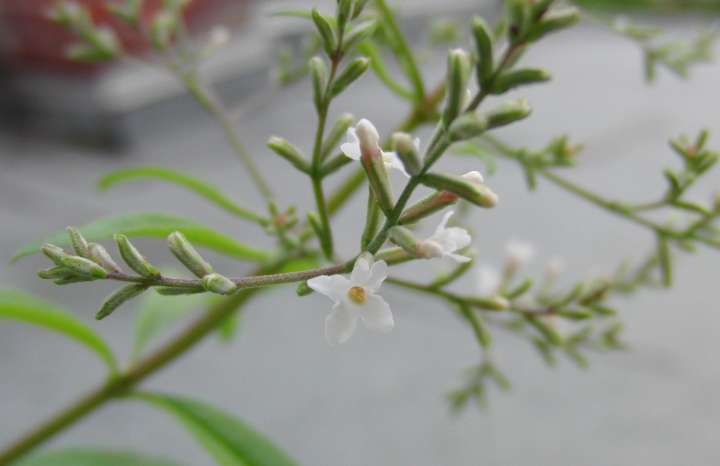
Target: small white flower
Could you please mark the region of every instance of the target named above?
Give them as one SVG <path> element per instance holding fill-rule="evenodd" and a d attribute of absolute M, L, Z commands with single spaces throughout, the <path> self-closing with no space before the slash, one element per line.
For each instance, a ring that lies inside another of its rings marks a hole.
<path fill-rule="evenodd" d="M 479 187 L 483 186 L 486 194 L 494 205 L 498 203 L 499 199 L 498 195 L 491 190 L 485 185 L 485 181 L 483 175 L 478 171 L 471 171 L 460 176 L 465 179 L 471 183 Z"/>
<path fill-rule="evenodd" d="M 211 29 L 208 42 L 210 47 L 217 48 L 224 46 L 230 41 L 231 36 L 230 32 L 226 27 L 222 26 L 216 26 Z"/>
<path fill-rule="evenodd" d="M 382 297 L 376 294 L 383 282 L 387 277 L 387 264 L 383 261 L 374 262 L 370 255 L 361 255 L 355 262 L 353 270 L 349 279 L 339 274 L 330 276 L 324 275 L 308 280 L 308 286 L 317 292 L 326 296 L 334 302 L 331 313 L 325 320 L 325 335 L 329 345 L 336 345 L 346 342 L 354 333 L 358 318 L 362 320 L 367 328 L 382 332 L 389 332 L 394 326 L 394 319 L 389 305 Z"/>
<path fill-rule="evenodd" d="M 556 280 L 562 273 L 565 269 L 565 263 L 563 259 L 559 257 L 555 256 L 550 259 L 547 264 L 545 270 L 545 274 L 548 280 Z"/>
<path fill-rule="evenodd" d="M 449 211 L 445 215 L 432 236 L 422 242 L 421 248 L 425 256 L 429 258 L 442 257 L 446 257 L 460 263 L 468 262 L 472 260 L 471 258 L 457 254 L 455 253 L 471 244 L 472 239 L 468 232 L 464 229 L 457 227 L 452 227 L 448 228 L 447 224 L 450 218 L 455 212 Z"/>
<path fill-rule="evenodd" d="M 495 294 L 499 289 L 501 282 L 501 274 L 496 268 L 485 264 L 478 269 L 477 278 L 477 288 L 479 293 L 484 296 L 489 296 Z"/>
<path fill-rule="evenodd" d="M 361 119 L 355 127 L 349 128 L 347 134 L 347 142 L 341 145 L 341 151 L 348 157 L 354 160 L 360 160 L 361 156 L 364 151 L 378 151 L 382 156 L 386 169 L 395 169 L 403 173 L 406 177 L 410 177 L 400 159 L 395 152 L 387 152 L 383 151 L 379 144 L 380 137 L 374 125 L 368 119 Z M 420 139 L 416 139 L 413 143 L 419 148 Z"/>
<path fill-rule="evenodd" d="M 529 243 L 514 240 L 510 240 L 506 246 L 506 251 L 509 265 L 513 268 L 517 268 L 522 266 L 529 262 L 534 257 L 535 253 L 533 245 Z"/>

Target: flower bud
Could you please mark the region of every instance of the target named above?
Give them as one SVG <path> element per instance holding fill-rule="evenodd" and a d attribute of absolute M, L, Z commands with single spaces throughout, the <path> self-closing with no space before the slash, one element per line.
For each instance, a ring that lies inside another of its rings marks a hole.
<path fill-rule="evenodd" d="M 461 177 L 443 174 L 429 173 L 422 177 L 421 182 L 425 185 L 440 190 L 448 191 L 478 206 L 489 208 L 494 207 L 498 201 L 498 196 L 484 184 L 477 184 Z"/>
<path fill-rule="evenodd" d="M 479 307 L 483 309 L 500 311 L 505 310 L 510 308 L 511 304 L 507 299 L 501 296 L 493 296 L 488 298 L 482 297 L 477 297 L 469 298 L 467 302 L 471 305 Z"/>
<path fill-rule="evenodd" d="M 369 0 L 356 0 L 352 16 L 353 19 L 357 18 L 363 11 Z"/>
<path fill-rule="evenodd" d="M 478 61 L 477 66 L 478 80 L 481 87 L 484 87 L 491 77 L 494 70 L 493 45 L 493 35 L 490 28 L 485 20 L 479 16 L 472 19 L 472 29 L 476 47 L 478 54 Z"/>
<path fill-rule="evenodd" d="M 205 288 L 193 288 L 163 287 L 159 287 L 154 290 L 159 294 L 165 296 L 177 296 L 197 294 L 206 292 Z"/>
<path fill-rule="evenodd" d="M 363 119 L 355 127 L 357 136 L 360 144 L 361 156 L 361 162 L 368 178 L 369 183 L 375 197 L 384 213 L 388 216 L 393 209 L 394 203 L 393 196 L 384 162 L 383 155 L 379 145 L 379 135 L 375 127 L 367 120 Z"/>
<path fill-rule="evenodd" d="M 408 228 L 400 226 L 396 226 L 390 229 L 390 237 L 391 241 L 413 256 L 426 257 L 421 250 L 422 242 L 416 238 L 414 234 Z"/>
<path fill-rule="evenodd" d="M 168 242 L 169 248 L 175 257 L 193 273 L 200 278 L 213 272 L 212 266 L 206 261 L 202 257 L 198 252 L 182 233 L 177 231 L 172 233 L 168 237 Z"/>
<path fill-rule="evenodd" d="M 399 220 L 399 224 L 404 225 L 414 223 L 421 219 L 431 215 L 436 212 L 456 203 L 459 198 L 457 195 L 448 191 L 439 191 L 428 196 L 406 209 L 402 214 Z"/>
<path fill-rule="evenodd" d="M 65 256 L 62 261 L 63 266 L 79 275 L 93 278 L 102 279 L 107 277 L 107 271 L 99 265 L 88 259 L 77 256 Z"/>
<path fill-rule="evenodd" d="M 358 44 L 373 34 L 378 26 L 378 22 L 374 20 L 368 20 L 354 26 L 346 35 L 343 42 L 345 50 L 351 50 Z"/>
<path fill-rule="evenodd" d="M 359 57 L 352 61 L 339 75 L 334 81 L 330 90 L 330 94 L 333 98 L 341 93 L 364 73 L 368 68 L 370 63 L 368 59 L 364 57 Z"/>
<path fill-rule="evenodd" d="M 37 276 L 42 279 L 59 279 L 68 277 L 73 276 L 73 273 L 66 268 L 61 266 L 54 266 L 54 267 L 42 270 L 37 273 Z"/>
<path fill-rule="evenodd" d="M 150 279 L 156 279 L 161 277 L 160 273 L 134 246 L 125 235 L 120 234 L 116 234 L 114 238 L 118 247 L 119 252 L 129 267 L 141 276 Z"/>
<path fill-rule="evenodd" d="M 380 138 L 376 128 L 371 122 L 366 119 L 361 119 L 355 127 L 357 136 L 359 141 L 362 154 L 379 151 L 379 140 Z"/>
<path fill-rule="evenodd" d="M 454 49 L 449 52 L 447 66 L 447 88 L 446 107 L 443 117 L 443 121 L 446 126 L 451 124 L 455 119 L 464 109 L 462 104 L 467 88 L 467 81 L 470 61 L 467 53 L 461 49 Z"/>
<path fill-rule="evenodd" d="M 289 162 L 299 170 L 305 173 L 309 173 L 310 169 L 309 163 L 303 156 L 299 150 L 285 139 L 277 136 L 273 136 L 267 141 L 267 146 L 274 152 Z"/>
<path fill-rule="evenodd" d="M 316 27 L 321 38 L 324 49 L 328 56 L 332 56 L 335 52 L 336 46 L 336 42 L 335 35 L 327 19 L 321 15 L 317 9 L 313 8 L 311 13 L 312 19 Z"/>
<path fill-rule="evenodd" d="M 114 272 L 118 273 L 122 271 L 116 263 L 108 252 L 102 245 L 95 243 L 89 243 L 90 257 L 89 258 L 109 272 Z"/>
<path fill-rule="evenodd" d="M 491 91 L 494 94 L 502 94 L 511 90 L 517 87 L 545 82 L 551 79 L 551 75 L 545 70 L 528 68 L 509 71 L 501 75 L 495 79 Z"/>
<path fill-rule="evenodd" d="M 506 101 L 498 107 L 492 110 L 485 115 L 488 123 L 488 129 L 504 126 L 528 117 L 532 111 L 531 107 L 526 99 L 516 99 L 518 100 Z"/>
<path fill-rule="evenodd" d="M 569 27 L 577 23 L 580 19 L 580 13 L 578 9 L 573 7 L 567 8 L 558 8 L 551 10 L 544 15 L 542 19 L 530 32 L 528 36 L 528 41 L 535 41 L 546 35 Z"/>
<path fill-rule="evenodd" d="M 346 134 L 348 130 L 353 124 L 355 120 L 354 116 L 348 113 L 344 113 L 338 118 L 329 132 L 323 144 L 322 153 L 322 160 L 326 159 Z"/>
<path fill-rule="evenodd" d="M 176 30 L 178 25 L 178 18 L 169 11 L 160 11 L 155 17 L 152 22 L 150 30 L 150 35 L 152 43 L 157 49 L 162 50 L 166 49 L 170 44 L 172 37 Z"/>
<path fill-rule="evenodd" d="M 107 9 L 123 20 L 131 25 L 136 26 L 138 22 L 140 11 L 142 5 L 140 0 L 129 0 L 122 3 L 111 3 L 107 4 Z"/>
<path fill-rule="evenodd" d="M 70 241 L 74 250 L 75 250 L 76 254 L 82 257 L 89 258 L 90 256 L 90 252 L 88 243 L 79 230 L 70 226 L 66 228 Z"/>
<path fill-rule="evenodd" d="M 64 259 L 69 256 L 64 252 L 62 248 L 51 244 L 45 244 L 42 248 L 42 252 L 51 260 L 58 266 L 62 266 Z"/>
<path fill-rule="evenodd" d="M 216 273 L 211 273 L 202 278 L 202 282 L 205 289 L 216 294 L 227 295 L 232 294 L 237 288 L 236 284 L 228 278 Z"/>
<path fill-rule="evenodd" d="M 352 15 L 353 5 L 353 0 L 337 0 L 337 18 L 339 27 L 343 28 L 348 19 L 350 19 Z"/>
<path fill-rule="evenodd" d="M 327 68 L 324 61 L 319 57 L 315 56 L 310 61 L 310 68 L 313 87 L 313 91 L 314 103 L 318 111 L 323 107 L 325 87 L 327 82 Z"/>
<path fill-rule="evenodd" d="M 148 287 L 142 284 L 130 284 L 116 291 L 107 298 L 96 315 L 96 320 L 101 320 L 113 313 L 119 307 L 126 302 L 136 297 L 146 291 Z"/>
<path fill-rule="evenodd" d="M 449 128 L 449 136 L 451 141 L 455 142 L 473 138 L 481 135 L 488 129 L 489 125 L 487 118 L 475 113 L 466 113 L 455 120 Z"/>
<path fill-rule="evenodd" d="M 417 175 L 422 170 L 422 164 L 419 152 L 419 139 L 413 139 L 411 135 L 399 132 L 393 134 L 392 141 L 393 149 L 400 159 L 407 172 L 412 175 Z"/>

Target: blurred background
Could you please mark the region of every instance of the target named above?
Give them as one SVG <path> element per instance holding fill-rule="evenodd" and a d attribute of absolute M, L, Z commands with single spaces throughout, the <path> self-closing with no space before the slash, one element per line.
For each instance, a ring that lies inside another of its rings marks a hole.
<path fill-rule="evenodd" d="M 257 297 L 244 313 L 237 338 L 231 344 L 211 338 L 148 382 L 149 387 L 208 400 L 249 421 L 307 466 L 552 464 L 558 466 L 720 464 L 716 439 L 720 421 L 720 368 L 716 361 L 720 313 L 714 293 L 720 270 L 715 253 L 704 249 L 679 261 L 675 289 L 643 293 L 618 303 L 627 325 L 628 352 L 594 355 L 586 372 L 565 361 L 553 370 L 546 367 L 527 342 L 498 333 L 494 357 L 514 383 L 511 393 L 491 393 L 489 408 L 451 416 L 444 395 L 459 379 L 462 369 L 478 362 L 477 348 L 469 331 L 443 304 L 388 287 L 384 294 L 396 314 L 397 327 L 390 336 L 360 331 L 347 345 L 329 349 L 321 334 L 328 303 L 316 296 L 298 300 L 291 285 Z M 133 306 L 98 324 L 91 317 L 112 285 L 57 287 L 34 277 L 46 260 L 35 256 L 9 267 L 8 260 L 23 244 L 70 224 L 82 224 L 102 216 L 139 211 L 167 211 L 195 219 L 253 244 L 271 246 L 270 240 L 185 192 L 163 183 L 136 183 L 98 195 L 94 185 L 102 173 L 129 165 L 171 166 L 215 183 L 248 205 L 258 201 L 218 128 L 165 73 L 136 63 L 102 66 L 75 65 L 61 57 L 70 38 L 44 18 L 50 0 L 0 0 L 0 261 L 0 285 L 27 290 L 72 311 L 107 337 L 122 357 L 132 345 Z M 642 53 L 636 44 L 593 21 L 542 41 L 524 60 L 553 72 L 553 83 L 517 92 L 533 103 L 533 118 L 502 132 L 517 144 L 538 147 L 564 132 L 587 147 L 571 177 L 612 197 L 642 201 L 656 196 L 664 187 L 660 169 L 675 162 L 667 144 L 668 138 L 709 127 L 717 136 L 720 66 L 695 67 L 688 82 L 662 70 L 651 86 L 644 82 Z M 304 79 L 286 87 L 278 86 L 278 57 L 294 55 L 309 29 L 305 22 L 269 14 L 288 7 L 329 6 L 335 2 L 222 0 L 194 0 L 187 16 L 194 37 L 204 41 L 218 23 L 230 29 L 233 38 L 207 64 L 205 71 L 227 100 L 251 153 L 281 191 L 281 201 L 306 206 L 312 201 L 306 181 L 264 147 L 270 134 L 280 134 L 302 148 L 311 146 L 314 123 L 310 84 Z M 531 241 L 539 252 L 532 269 L 539 273 L 550 256 L 563 256 L 570 279 L 612 272 L 624 257 L 639 259 L 652 247 L 652 236 L 542 182 L 537 192 L 528 193 L 520 170 L 502 163 L 488 182 L 503 200 L 497 209 L 472 216 L 481 263 L 500 264 L 508 237 Z M 5 322 L 0 325 L 0 444 L 7 443 L 102 379 L 103 367 L 83 349 L 41 329 Z M 99 445 L 166 454 L 188 465 L 209 466 L 212 461 L 171 419 L 134 403 L 111 404 L 51 442 L 55 445 Z M 443 75 L 447 45 L 428 40 L 439 21 L 461 21 L 472 13 L 497 18 L 501 4 L 491 0 L 396 0 L 396 4 L 431 83 Z M 713 0 L 581 0 L 609 17 L 622 13 L 669 29 L 674 35 L 690 35 L 720 19 L 720 3 Z M 369 74 L 337 102 L 332 111 L 369 118 L 385 133 L 403 117 L 407 109 Z M 366 199 L 359 195 L 337 218 L 339 248 L 348 255 L 354 248 Z M 476 159 L 450 157 L 442 162 L 451 172 L 482 168 Z M 173 263 L 158 240 L 138 242 L 159 262 Z M 219 269 L 239 276 L 247 266 L 208 254 Z M 140 54 L 146 46 L 129 32 L 122 32 L 123 42 Z M 718 188 L 717 176 L 698 190 L 698 199 Z M 84 0 L 102 16 L 103 1 Z M 710 147 L 720 148 L 720 139 L 711 138 Z"/>

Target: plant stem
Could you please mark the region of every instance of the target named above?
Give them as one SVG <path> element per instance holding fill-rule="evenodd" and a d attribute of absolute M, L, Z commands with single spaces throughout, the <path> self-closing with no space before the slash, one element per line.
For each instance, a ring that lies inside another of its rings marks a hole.
<path fill-rule="evenodd" d="M 203 315 L 172 340 L 136 363 L 125 371 L 111 378 L 76 402 L 41 424 L 9 446 L 6 450 L 0 452 L 0 466 L 8 465 L 12 462 L 94 411 L 109 401 L 125 394 L 142 381 L 179 357 L 209 334 L 222 322 L 228 318 L 260 289 L 245 289 L 208 309 Z M 270 274 L 282 268 L 286 261 L 279 261 L 256 271 L 257 275 Z"/>
<path fill-rule="evenodd" d="M 171 68 L 178 77 L 184 84 L 190 94 L 199 102 L 201 106 L 213 116 L 218 122 L 222 128 L 227 139 L 233 150 L 237 154 L 247 170 L 259 193 L 267 200 L 272 199 L 273 195 L 268 183 L 267 182 L 242 143 L 233 122 L 229 116 L 223 104 L 210 87 L 202 83 L 197 73 L 193 71 L 187 73 L 183 73 L 178 70 Z"/>

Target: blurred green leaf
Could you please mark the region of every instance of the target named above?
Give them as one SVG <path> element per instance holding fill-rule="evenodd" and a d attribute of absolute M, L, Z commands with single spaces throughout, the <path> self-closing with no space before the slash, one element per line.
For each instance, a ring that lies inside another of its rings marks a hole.
<path fill-rule="evenodd" d="M 160 394 L 152 394 L 144 393 L 137 396 L 154 405 L 167 411 L 178 419 L 196 439 L 200 443 L 206 448 L 220 466 L 298 466 L 295 462 L 265 437 L 240 420 L 213 406 L 190 399 Z"/>
<path fill-rule="evenodd" d="M 176 462 L 133 452 L 105 450 L 94 448 L 70 448 L 68 449 L 39 453 L 19 462 L 16 466 L 178 466 Z"/>
<path fill-rule="evenodd" d="M 218 296 L 207 294 L 176 296 L 165 296 L 155 293 L 147 293 L 141 300 L 136 319 L 135 330 L 135 338 L 132 357 L 136 359 L 153 339 L 157 338 L 176 323 L 194 311 L 207 306 L 213 300 L 217 300 Z"/>
<path fill-rule="evenodd" d="M 162 180 L 185 187 L 215 204 L 224 210 L 245 219 L 262 224 L 266 222 L 260 215 L 238 205 L 213 185 L 199 179 L 174 170 L 158 167 L 137 167 L 133 168 L 122 169 L 111 172 L 105 175 L 99 180 L 97 185 L 99 190 L 104 191 L 118 184 L 142 178 L 149 178 Z"/>
<path fill-rule="evenodd" d="M 260 262 L 269 260 L 272 256 L 271 252 L 257 249 L 239 242 L 230 237 L 187 219 L 169 214 L 161 213 L 133 213 L 118 216 L 102 218 L 78 228 L 89 241 L 97 241 L 110 238 L 117 232 L 132 237 L 159 237 L 164 238 L 174 231 L 181 231 L 192 243 L 238 259 Z M 50 243 L 60 246 L 69 245 L 69 240 L 66 231 L 62 230 L 41 241 L 37 241 L 29 244 L 20 249 L 13 258 L 12 263 L 24 257 L 38 252 L 44 243 Z"/>
<path fill-rule="evenodd" d="M 98 354 L 111 370 L 115 371 L 117 364 L 111 349 L 94 330 L 69 313 L 58 308 L 29 294 L 20 291 L 8 290 L 0 290 L 0 319 L 11 319 L 43 327 L 65 335 L 86 346 Z"/>

